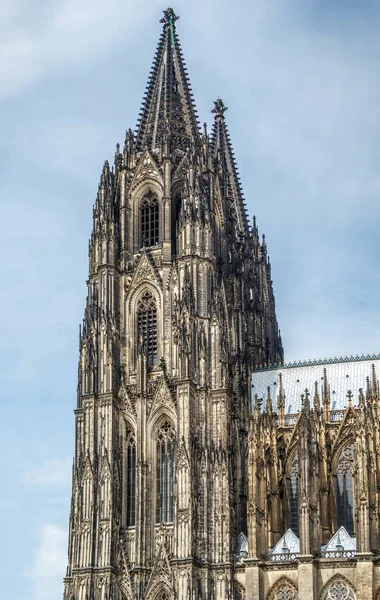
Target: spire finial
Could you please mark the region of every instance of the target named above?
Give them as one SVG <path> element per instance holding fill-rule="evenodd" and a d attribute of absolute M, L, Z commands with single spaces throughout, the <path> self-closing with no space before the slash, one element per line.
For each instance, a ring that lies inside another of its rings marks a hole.
<path fill-rule="evenodd" d="M 176 15 L 173 9 L 173 8 L 170 7 L 163 11 L 164 15 L 165 16 L 160 19 L 160 23 L 168 24 L 170 25 L 174 25 L 175 21 L 179 19 L 179 16 Z"/>
<path fill-rule="evenodd" d="M 169 7 L 169 8 L 163 11 L 165 16 L 161 18 L 160 23 L 164 23 L 164 27 L 165 26 L 169 25 L 170 30 L 171 44 L 172 48 L 174 48 L 175 44 L 175 39 L 174 35 L 175 27 L 175 23 L 179 18 L 180 17 L 175 14 L 174 9 Z"/>
<path fill-rule="evenodd" d="M 219 97 L 215 102 L 214 100 L 214 107 L 211 112 L 214 113 L 215 113 L 216 117 L 224 117 L 224 112 L 229 108 L 225 106 L 223 102 Z"/>

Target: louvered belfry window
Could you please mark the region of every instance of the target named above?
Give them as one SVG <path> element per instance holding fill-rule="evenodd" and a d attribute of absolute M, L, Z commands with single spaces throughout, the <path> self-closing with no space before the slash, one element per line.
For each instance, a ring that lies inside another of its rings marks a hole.
<path fill-rule="evenodd" d="M 156 492 L 156 523 L 168 523 L 173 522 L 174 510 L 174 487 L 175 465 L 175 433 L 171 424 L 166 420 L 158 431 L 157 440 L 157 447 Z"/>
<path fill-rule="evenodd" d="M 141 247 L 149 247 L 156 246 L 159 242 L 159 206 L 158 199 L 152 192 L 148 192 L 143 198 L 141 202 Z"/>
<path fill-rule="evenodd" d="M 136 506 L 136 443 L 132 430 L 127 430 L 126 446 L 127 450 L 126 478 L 127 490 L 127 505 L 126 516 L 127 526 L 135 526 Z"/>
<path fill-rule="evenodd" d="M 140 300 L 138 307 L 138 343 L 147 357 L 149 366 L 157 365 L 157 308 L 155 300 L 153 296 L 150 292 L 146 292 Z"/>

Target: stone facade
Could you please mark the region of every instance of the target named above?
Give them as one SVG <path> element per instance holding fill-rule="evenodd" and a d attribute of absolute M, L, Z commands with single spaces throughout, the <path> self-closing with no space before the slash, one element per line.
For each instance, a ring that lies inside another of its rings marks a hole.
<path fill-rule="evenodd" d="M 251 374 L 258 365 L 283 364 L 283 349 L 276 318 L 270 266 L 264 235 L 260 241 L 255 218 L 249 225 L 225 117 L 226 108 L 220 98 L 215 102 L 213 131 L 200 130 L 177 33 L 175 12 L 168 8 L 162 20 L 163 26 L 142 106 L 137 132 L 127 131 L 123 149 L 117 144 L 113 167 L 104 163 L 93 213 L 93 227 L 89 247 L 88 293 L 80 341 L 75 447 L 69 532 L 68 564 L 64 585 L 64 600 L 141 600 L 246 599 L 268 600 L 370 598 L 377 580 L 379 453 L 378 387 L 374 376 L 355 409 L 351 402 L 340 422 L 332 422 L 327 391 L 313 398 L 305 391 L 302 408 L 291 422 L 285 414 L 285 399 L 280 389 L 275 408 L 268 392 L 264 413 L 259 398 L 251 409 Z M 338 525 L 331 483 L 340 450 L 355 473 L 355 531 L 340 530 L 338 542 L 351 543 L 355 532 L 359 546 L 335 556 L 328 544 Z M 287 480 L 296 477 L 298 495 L 290 500 Z M 292 514 L 298 530 L 289 532 Z"/>
<path fill-rule="evenodd" d="M 380 400 L 376 368 L 380 368 L 380 356 L 310 362 L 255 370 L 252 377 L 253 389 L 260 393 L 268 383 L 265 399 L 255 394 L 248 439 L 248 464 L 249 478 L 248 501 L 248 540 L 249 556 L 242 565 L 247 599 L 264 598 L 270 600 L 285 598 L 314 599 L 318 600 L 376 598 L 380 595 L 379 528 L 380 473 L 379 434 Z M 312 395 L 306 387 L 299 399 L 287 394 L 315 376 Z M 353 396 L 348 386 L 360 390 Z M 289 412 L 293 406 L 299 406 L 298 412 Z M 250 581 L 258 582 L 254 588 Z"/>

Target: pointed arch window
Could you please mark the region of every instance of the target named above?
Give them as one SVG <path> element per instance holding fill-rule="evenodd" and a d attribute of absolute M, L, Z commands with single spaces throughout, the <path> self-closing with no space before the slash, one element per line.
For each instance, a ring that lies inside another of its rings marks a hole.
<path fill-rule="evenodd" d="M 158 199 L 150 190 L 143 198 L 141 202 L 140 214 L 141 218 L 141 247 L 151 247 L 157 245 L 159 242 L 159 204 Z"/>
<path fill-rule="evenodd" d="M 356 598 L 355 594 L 348 583 L 347 584 L 345 580 L 337 578 L 328 588 L 325 595 L 323 596 L 323 600 L 355 600 Z"/>
<path fill-rule="evenodd" d="M 268 596 L 269 600 L 298 600 L 298 592 L 295 584 L 286 577 L 281 577 L 275 584 L 271 590 Z"/>
<path fill-rule="evenodd" d="M 342 452 L 337 463 L 336 478 L 337 517 L 337 525 L 338 529 L 343 525 L 350 535 L 354 535 L 354 503 L 353 480 L 354 458 L 354 443 L 350 443 Z"/>
<path fill-rule="evenodd" d="M 126 485 L 127 489 L 126 516 L 126 523 L 128 527 L 135 525 L 136 517 L 136 443 L 134 435 L 131 429 L 127 429 L 126 442 Z"/>
<path fill-rule="evenodd" d="M 157 438 L 156 459 L 157 463 L 156 476 L 156 523 L 169 523 L 173 521 L 174 513 L 174 488 L 175 466 L 175 432 L 171 422 L 165 421 L 158 431 Z"/>
<path fill-rule="evenodd" d="M 289 484 L 290 515 L 290 528 L 295 535 L 299 536 L 299 473 L 299 466 L 298 457 L 294 457 L 292 461 L 291 466 Z"/>
<path fill-rule="evenodd" d="M 156 302 L 153 296 L 150 292 L 146 292 L 141 298 L 138 305 L 137 321 L 138 331 L 138 343 L 147 357 L 149 366 L 157 365 L 157 309 Z"/>

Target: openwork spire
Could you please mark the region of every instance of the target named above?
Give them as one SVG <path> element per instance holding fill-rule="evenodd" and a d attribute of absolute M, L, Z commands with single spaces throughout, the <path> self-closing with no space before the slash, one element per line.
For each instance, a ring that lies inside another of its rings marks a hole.
<path fill-rule="evenodd" d="M 213 156 L 221 165 L 226 176 L 223 184 L 225 194 L 229 202 L 230 217 L 234 221 L 238 232 L 242 235 L 248 234 L 248 223 L 244 199 L 231 142 L 224 114 L 227 108 L 219 97 L 214 103 L 214 107 L 211 112 L 215 114 L 215 118 L 212 133 Z"/>
<path fill-rule="evenodd" d="M 168 8 L 160 22 L 163 23 L 163 30 L 158 45 L 141 109 L 137 132 L 137 151 L 142 150 L 146 147 L 154 153 L 166 140 L 170 140 L 172 150 L 177 149 L 184 151 L 189 147 L 192 139 L 200 137 L 199 125 L 188 76 L 175 26 L 178 17 L 172 8 Z"/>

